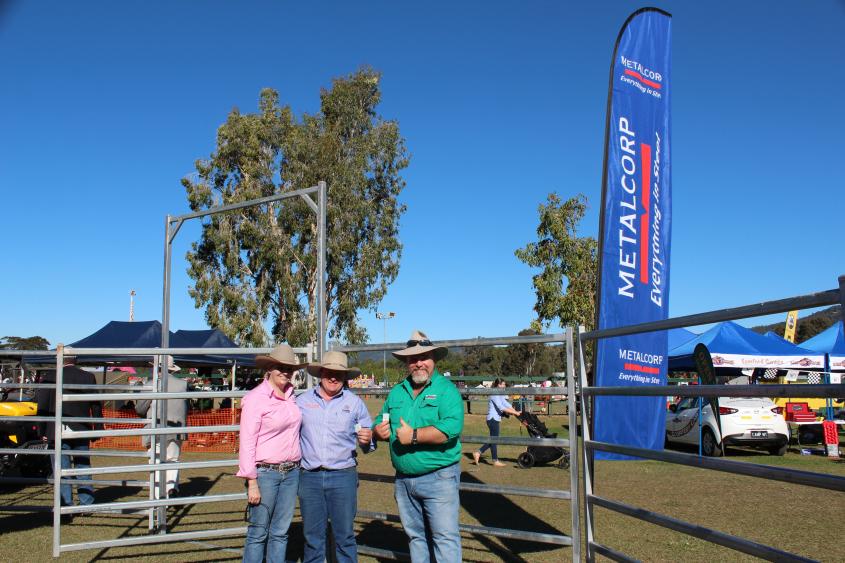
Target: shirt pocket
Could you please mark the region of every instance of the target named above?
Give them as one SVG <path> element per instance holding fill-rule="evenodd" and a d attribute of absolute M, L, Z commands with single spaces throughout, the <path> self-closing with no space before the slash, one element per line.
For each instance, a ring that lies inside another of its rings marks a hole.
<path fill-rule="evenodd" d="M 419 427 L 432 426 L 439 418 L 440 399 L 436 397 L 434 398 L 424 398 L 422 402 L 419 404 L 417 426 Z"/>

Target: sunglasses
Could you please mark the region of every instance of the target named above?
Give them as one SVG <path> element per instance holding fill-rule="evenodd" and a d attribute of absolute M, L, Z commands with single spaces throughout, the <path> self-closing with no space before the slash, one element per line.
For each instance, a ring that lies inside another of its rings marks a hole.
<path fill-rule="evenodd" d="M 430 340 L 426 339 L 424 340 L 408 340 L 405 347 L 424 346 L 432 346 L 432 342 Z"/>

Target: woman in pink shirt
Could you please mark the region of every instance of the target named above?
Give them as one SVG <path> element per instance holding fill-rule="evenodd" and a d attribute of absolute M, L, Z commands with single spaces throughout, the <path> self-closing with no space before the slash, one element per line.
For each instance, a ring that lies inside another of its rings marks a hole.
<path fill-rule="evenodd" d="M 265 559 L 270 562 L 285 561 L 288 531 L 294 512 L 299 481 L 301 413 L 296 404 L 292 382 L 293 373 L 305 365 L 297 362 L 292 348 L 286 344 L 279 344 L 268 356 L 256 356 L 256 366 L 265 370 L 265 380 L 243 397 L 240 428 L 239 469 L 236 475 L 246 479 L 248 499 L 248 526 L 243 559 L 245 563 L 261 563 Z"/>

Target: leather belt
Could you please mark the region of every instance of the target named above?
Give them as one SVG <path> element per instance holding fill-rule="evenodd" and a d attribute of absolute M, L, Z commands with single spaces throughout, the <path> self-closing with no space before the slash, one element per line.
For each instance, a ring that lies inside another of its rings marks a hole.
<path fill-rule="evenodd" d="M 300 461 L 291 461 L 293 462 L 270 463 L 260 462 L 256 463 L 256 468 L 262 468 L 269 469 L 284 473 L 292 470 L 300 466 Z"/>

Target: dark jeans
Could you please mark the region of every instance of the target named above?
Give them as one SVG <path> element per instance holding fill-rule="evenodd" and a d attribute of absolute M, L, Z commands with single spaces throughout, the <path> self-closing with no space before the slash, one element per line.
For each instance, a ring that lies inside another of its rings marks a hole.
<path fill-rule="evenodd" d="M 357 561 L 357 546 L 353 527 L 353 523 L 357 509 L 357 495 L 358 479 L 356 467 L 346 469 L 327 471 L 314 471 L 300 470 L 299 497 L 305 543 L 304 548 L 303 563 L 323 562 L 326 558 L 326 537 L 327 521 L 331 520 L 331 528 L 335 543 L 337 561 L 341 563 Z"/>
<path fill-rule="evenodd" d="M 74 441 L 62 441 L 62 452 L 67 450 L 81 453 L 83 455 L 61 455 L 61 469 L 86 469 L 91 467 L 90 462 L 90 458 L 87 454 L 89 450 L 89 445 L 87 441 L 72 440 Z M 94 492 L 93 485 L 77 485 L 77 494 L 80 505 L 90 505 L 94 503 Z M 60 488 L 61 506 L 73 506 L 73 497 L 71 484 L 67 483 L 62 483 Z M 89 475 L 74 477 L 65 477 L 61 479 L 64 481 L 71 481 L 77 479 L 84 480 L 93 478 Z M 51 455 L 51 465 L 55 457 Z"/>
<path fill-rule="evenodd" d="M 487 424 L 489 431 L 491 437 L 498 437 L 500 433 L 500 422 L 492 419 L 487 419 Z M 492 460 L 498 461 L 497 448 L 496 444 L 484 444 L 479 450 L 480 454 L 489 449 L 491 450 Z"/>

